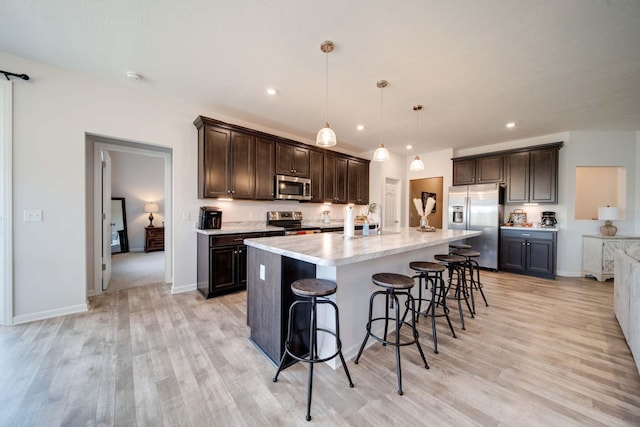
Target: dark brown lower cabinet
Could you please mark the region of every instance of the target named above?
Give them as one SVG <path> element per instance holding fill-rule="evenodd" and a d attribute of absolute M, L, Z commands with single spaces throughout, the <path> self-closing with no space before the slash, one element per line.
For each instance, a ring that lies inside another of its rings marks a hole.
<path fill-rule="evenodd" d="M 247 248 L 242 242 L 248 238 L 267 237 L 277 235 L 284 235 L 284 232 L 265 232 L 261 233 L 250 233 L 219 235 L 212 235 L 198 234 L 197 251 L 197 289 L 205 298 L 209 298 L 245 289 L 247 281 Z"/>
<path fill-rule="evenodd" d="M 529 275 L 546 278 L 555 279 L 556 273 L 556 243 L 557 233 L 554 231 L 542 231 L 506 230 L 502 229 L 501 234 L 500 257 L 500 270 L 509 272 Z"/>

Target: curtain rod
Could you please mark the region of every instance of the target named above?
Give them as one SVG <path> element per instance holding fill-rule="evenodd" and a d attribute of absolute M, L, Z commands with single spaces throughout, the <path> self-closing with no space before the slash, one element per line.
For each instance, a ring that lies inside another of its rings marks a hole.
<path fill-rule="evenodd" d="M 6 71 L 0 70 L 0 73 L 5 75 L 3 76 L 5 76 L 7 80 L 10 80 L 9 77 L 16 77 L 25 80 L 29 80 L 29 76 L 26 74 L 18 74 Z"/>

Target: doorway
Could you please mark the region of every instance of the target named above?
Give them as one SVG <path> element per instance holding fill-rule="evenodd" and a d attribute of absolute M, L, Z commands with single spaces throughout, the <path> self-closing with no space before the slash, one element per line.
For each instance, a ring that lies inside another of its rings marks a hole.
<path fill-rule="evenodd" d="M 383 213 L 384 217 L 383 224 L 383 228 L 387 229 L 392 228 L 396 228 L 400 226 L 400 209 L 401 207 L 399 202 L 400 186 L 400 179 L 385 178 L 385 183 Z"/>
<path fill-rule="evenodd" d="M 442 229 L 443 207 L 443 177 L 428 178 L 409 180 L 409 227 L 418 227 L 420 224 L 420 216 L 417 212 L 413 199 L 425 200 L 429 196 L 434 197 L 436 201 L 435 210 L 431 214 L 427 213 L 427 218 L 430 226 L 435 228 Z"/>
<path fill-rule="evenodd" d="M 87 212 L 92 218 L 93 227 L 92 256 L 87 259 L 94 276 L 88 288 L 88 294 L 98 294 L 106 290 L 122 289 L 157 282 L 172 283 L 172 241 L 171 237 L 172 211 L 171 175 L 172 165 L 172 149 L 93 135 L 87 135 L 87 143 L 93 154 L 91 163 L 93 180 L 91 198 L 93 205 Z M 113 234 L 111 212 L 111 197 L 125 197 L 128 234 L 127 239 L 129 252 L 111 253 Z M 156 231 L 164 226 L 164 251 L 145 253 L 146 228 L 150 226 L 149 213 L 145 211 L 145 204 L 157 204 L 162 209 L 154 211 Z M 105 158 L 110 159 L 110 165 L 104 163 Z"/>

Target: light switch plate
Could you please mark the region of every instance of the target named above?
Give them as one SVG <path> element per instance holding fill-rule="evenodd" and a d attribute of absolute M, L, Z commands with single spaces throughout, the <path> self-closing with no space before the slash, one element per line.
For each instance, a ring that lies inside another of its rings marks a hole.
<path fill-rule="evenodd" d="M 266 274 L 265 273 L 265 266 L 261 264 L 260 265 L 260 271 L 259 269 L 260 280 L 263 280 L 264 282 Z"/>
<path fill-rule="evenodd" d="M 24 210 L 24 222 L 42 222 L 42 210 L 40 209 L 34 209 L 30 210 Z"/>

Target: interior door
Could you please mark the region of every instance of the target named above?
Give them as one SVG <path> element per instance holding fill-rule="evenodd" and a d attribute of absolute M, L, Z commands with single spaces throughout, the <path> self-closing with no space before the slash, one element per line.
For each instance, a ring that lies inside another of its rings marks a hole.
<path fill-rule="evenodd" d="M 111 158 L 109 154 L 106 150 L 101 150 L 102 164 L 102 265 L 102 290 L 107 290 L 111 277 L 112 270 L 111 267 L 111 253 L 112 231 L 111 204 Z"/>
<path fill-rule="evenodd" d="M 385 181 L 385 191 L 383 211 L 384 219 L 383 224 L 383 228 L 389 229 L 390 228 L 395 228 L 399 227 L 399 196 L 399 181 L 387 178 Z"/>

